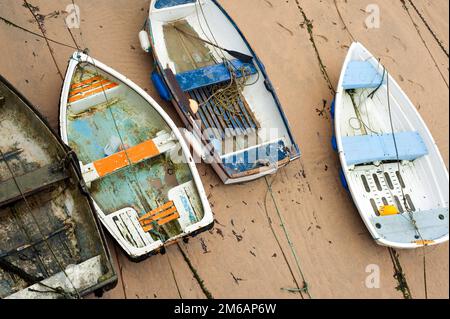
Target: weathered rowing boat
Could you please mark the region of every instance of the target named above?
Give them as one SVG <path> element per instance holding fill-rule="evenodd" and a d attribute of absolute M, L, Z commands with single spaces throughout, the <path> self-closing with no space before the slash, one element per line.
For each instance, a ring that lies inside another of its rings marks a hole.
<path fill-rule="evenodd" d="M 78 164 L 72 153 L 58 138 L 25 98 L 18 93 L 7 81 L 0 77 L 0 298 L 42 298 L 79 297 L 94 291 L 100 291 L 114 286 L 117 280 L 103 236 L 89 197 L 84 190 Z"/>
<path fill-rule="evenodd" d="M 396 82 L 378 61 L 360 43 L 353 43 L 345 61 L 337 92 L 334 111 L 336 137 L 333 144 L 339 152 L 342 168 L 341 177 L 344 184 L 349 190 L 364 222 L 375 240 L 382 245 L 400 248 L 414 248 L 442 243 L 449 240 L 449 179 L 448 172 L 433 138 L 426 125 L 412 103 Z"/>
<path fill-rule="evenodd" d="M 216 0 L 151 0 L 148 26 L 152 43 L 148 43 L 148 36 L 141 32 L 140 37 L 144 49 L 150 51 L 150 45 L 158 68 L 152 75 L 153 82 L 163 98 L 172 101 L 185 124 L 192 132 L 184 136 L 192 145 L 196 154 L 212 165 L 224 183 L 236 183 L 248 181 L 276 172 L 280 168 L 300 156 L 299 148 L 295 142 L 278 98 L 262 64 L 238 28 Z"/>
<path fill-rule="evenodd" d="M 193 236 L 213 226 L 213 216 L 197 170 L 179 130 L 158 104 L 138 86 L 122 75 L 96 60 L 82 53 L 75 52 L 70 60 L 61 96 L 60 119 L 61 137 L 78 154 L 85 182 L 89 188 L 101 221 L 129 256 L 135 260 L 141 260 L 151 254 L 164 251 L 164 246 L 188 235 Z"/>

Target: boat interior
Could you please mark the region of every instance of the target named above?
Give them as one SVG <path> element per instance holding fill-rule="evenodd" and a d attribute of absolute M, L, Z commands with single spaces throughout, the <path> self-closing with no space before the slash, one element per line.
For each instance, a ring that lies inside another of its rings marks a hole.
<path fill-rule="evenodd" d="M 252 53 L 235 27 L 215 3 L 209 0 L 192 1 L 186 0 L 177 0 L 171 1 L 157 0 L 152 3 L 150 15 L 151 19 L 150 30 L 154 44 L 154 52 L 162 68 L 170 68 L 174 74 L 180 90 L 190 99 L 196 101 L 199 105 L 198 111 L 193 115 L 201 128 L 204 138 L 210 142 L 217 154 L 222 158 L 224 166 L 232 173 L 240 170 L 238 160 L 249 159 L 253 165 L 244 164 L 247 170 L 266 162 L 275 162 L 298 155 L 298 151 L 293 144 L 279 107 L 255 58 L 252 63 L 246 63 L 202 40 L 217 44 L 221 47 L 252 56 Z"/>
<path fill-rule="evenodd" d="M 0 81 L 0 135 L 9 137 L 0 139 L 0 239 L 0 298 L 59 298 L 63 292 L 73 297 L 76 293 L 82 294 L 105 281 L 111 280 L 115 275 L 111 265 L 86 195 L 81 193 L 75 168 L 69 164 L 66 151 L 56 138 L 31 109 L 13 92 Z M 77 272 L 84 274 L 77 277 Z M 59 294 L 56 287 L 61 287 Z"/>
<path fill-rule="evenodd" d="M 144 249 L 156 241 L 165 242 L 183 233 L 186 228 L 202 220 L 204 211 L 187 159 L 170 127 L 156 109 L 134 90 L 109 74 L 88 63 L 79 63 L 73 77 L 67 105 L 67 136 L 70 146 L 77 154 L 82 164 L 84 177 L 104 222 L 112 233 L 116 234 L 121 244 L 136 249 Z"/>
<path fill-rule="evenodd" d="M 433 142 L 428 131 L 413 110 L 413 106 L 390 76 L 388 85 L 388 76 L 381 65 L 374 59 L 368 59 L 360 52 L 356 51 L 345 72 L 343 84 L 342 103 L 339 113 L 339 123 L 343 149 L 348 170 L 347 181 L 354 193 L 354 198 L 360 209 L 370 220 L 381 236 L 395 242 L 418 242 L 428 239 L 436 239 L 448 233 L 448 185 L 445 181 L 445 173 L 432 166 L 430 160 L 437 158 Z M 411 222 L 409 214 L 413 214 L 421 230 L 420 237 Z"/>

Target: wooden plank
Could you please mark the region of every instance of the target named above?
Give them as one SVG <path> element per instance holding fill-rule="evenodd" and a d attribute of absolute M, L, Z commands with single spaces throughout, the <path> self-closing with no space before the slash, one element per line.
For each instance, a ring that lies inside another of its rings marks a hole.
<path fill-rule="evenodd" d="M 208 87 L 217 84 L 231 81 L 231 76 L 229 67 L 223 63 L 213 65 L 200 68 L 190 71 L 183 72 L 176 75 L 176 79 L 180 86 L 182 91 L 186 92 L 204 87 Z M 248 64 L 236 59 L 230 61 L 234 68 L 236 76 L 236 78 L 241 78 L 245 75 L 247 76 L 255 74 L 258 72 L 256 68 L 253 64 Z"/>
<path fill-rule="evenodd" d="M 130 148 L 125 151 L 122 151 L 100 160 L 94 162 L 95 169 L 100 177 L 102 177 L 112 173 L 129 165 L 131 160 L 131 164 L 136 164 L 145 160 L 156 156 L 160 154 L 160 152 L 152 139 L 145 142 Z"/>
<path fill-rule="evenodd" d="M 163 219 L 158 220 L 157 223 L 160 226 L 162 226 L 170 222 L 171 221 L 178 219 L 180 216 L 178 212 L 176 212 L 176 213 Z M 149 232 L 153 229 L 153 225 L 151 224 L 149 225 L 143 227 L 143 228 L 145 232 Z"/>
<path fill-rule="evenodd" d="M 165 204 L 159 207 L 145 215 L 140 218 L 139 220 L 142 221 L 151 217 L 163 211 L 168 209 L 173 206 L 174 206 L 174 202 L 172 201 L 170 201 Z"/>
<path fill-rule="evenodd" d="M 172 207 L 162 212 L 155 215 L 151 218 L 141 221 L 141 225 L 144 226 L 150 225 L 153 221 L 161 220 L 162 219 L 172 214 L 177 212 L 177 210 L 175 206 Z"/>
<path fill-rule="evenodd" d="M 71 87 L 72 90 L 89 84 L 95 81 L 103 79 L 101 76 L 95 76 L 81 82 L 72 84 Z"/>
<path fill-rule="evenodd" d="M 61 170 L 55 171 L 55 164 L 51 165 L 48 165 L 26 174 L 16 177 L 17 182 L 22 192 L 25 196 L 29 196 L 49 187 L 54 184 L 66 179 L 68 176 L 66 172 Z M 13 178 L 12 178 L 5 181 L 0 184 L 0 207 L 21 199 L 22 196 Z"/>
<path fill-rule="evenodd" d="M 190 111 L 189 102 L 188 98 L 182 90 L 173 72 L 170 68 L 164 69 L 164 73 L 168 81 L 168 85 L 171 92 L 175 99 L 175 100 L 180 106 L 185 113 L 191 113 L 195 118 L 195 115 Z"/>
<path fill-rule="evenodd" d="M 83 94 L 76 95 L 69 98 L 69 102 L 72 103 L 83 99 L 88 97 L 102 92 L 116 87 L 119 85 L 116 83 L 111 83 L 107 85 L 106 85 L 94 90 L 87 92 Z"/>
<path fill-rule="evenodd" d="M 70 97 L 74 96 L 81 93 L 86 92 L 99 87 L 109 85 L 107 84 L 112 83 L 108 80 L 104 79 L 104 80 L 95 81 L 95 82 L 88 86 L 86 86 L 76 89 L 71 90 L 69 94 Z"/>

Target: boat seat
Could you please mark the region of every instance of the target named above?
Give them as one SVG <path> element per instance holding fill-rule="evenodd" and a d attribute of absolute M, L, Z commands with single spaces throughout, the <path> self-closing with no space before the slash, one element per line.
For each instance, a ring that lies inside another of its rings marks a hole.
<path fill-rule="evenodd" d="M 77 83 L 72 84 L 69 95 L 69 100 L 68 98 L 69 103 L 73 103 L 84 99 L 90 96 L 109 90 L 118 86 L 119 84 L 109 80 L 101 76 L 94 76 L 90 78 Z"/>
<path fill-rule="evenodd" d="M 416 230 L 407 213 L 387 216 L 375 216 L 371 218 L 372 225 L 377 228 L 379 233 L 384 237 L 392 241 L 399 242 L 411 241 L 410 239 L 417 235 Z M 430 210 L 418 211 L 412 213 L 421 232 L 422 237 L 426 241 L 441 237 L 444 234 L 448 233 L 448 226 L 449 208 L 439 208 Z"/>
<path fill-rule="evenodd" d="M 198 0 L 157 0 L 154 5 L 156 9 L 161 9 L 173 7 L 177 6 L 182 5 L 194 3 Z"/>
<path fill-rule="evenodd" d="M 365 88 L 377 88 L 380 84 L 382 80 L 382 68 L 380 73 L 369 61 L 351 61 L 348 65 L 344 75 L 343 86 L 345 90 Z"/>
<path fill-rule="evenodd" d="M 233 175 L 245 172 L 262 167 L 274 165 L 290 157 L 289 151 L 287 150 L 283 141 L 279 139 L 279 141 L 252 148 L 230 155 L 226 155 L 222 157 L 222 162 L 225 169 L 229 175 Z"/>
<path fill-rule="evenodd" d="M 97 179 L 102 178 L 119 170 L 129 166 L 130 164 L 136 164 L 155 157 L 168 151 L 177 145 L 172 138 L 171 135 L 165 132 L 160 132 L 155 139 L 146 141 L 140 144 L 114 154 L 86 165 L 83 165 L 82 170 L 83 176 L 86 183 L 90 183 Z"/>
<path fill-rule="evenodd" d="M 153 230 L 154 226 L 157 225 L 161 226 L 166 224 L 172 221 L 180 218 L 180 216 L 175 205 L 174 201 L 170 201 L 165 204 L 157 208 L 138 219 L 145 232 L 149 232 Z"/>
<path fill-rule="evenodd" d="M 395 134 L 396 141 L 398 152 L 398 158 L 392 134 L 374 135 L 366 135 L 346 137 L 342 138 L 343 147 L 347 163 L 349 166 L 375 162 L 380 161 L 394 161 L 398 159 L 400 160 L 412 161 L 428 154 L 428 150 L 422 138 L 418 132 L 400 132 Z"/>
<path fill-rule="evenodd" d="M 183 72 L 176 75 L 176 78 L 182 90 L 186 92 L 200 88 L 207 87 L 216 84 L 229 81 L 231 78 L 230 72 L 224 63 L 204 67 L 190 71 Z M 245 75 L 252 75 L 257 73 L 256 67 L 252 64 L 243 63 L 242 61 L 236 59 L 231 61 L 231 63 L 236 70 L 237 77 L 239 78 Z M 245 68 L 245 72 L 241 72 L 241 68 Z"/>
<path fill-rule="evenodd" d="M 216 105 L 213 99 L 208 99 L 213 93 L 212 87 L 205 87 L 190 91 L 188 94 L 190 98 L 197 101 L 202 106 L 194 116 L 195 120 L 201 121 L 203 128 L 208 129 L 214 129 L 210 133 L 215 136 L 209 136 L 209 138 L 215 138 L 219 140 L 223 140 L 228 137 L 248 134 L 260 128 L 260 125 L 255 115 L 242 95 L 237 97 L 237 103 L 229 104 L 230 109 L 234 109 L 234 113 L 227 110 L 223 110 L 220 106 Z"/>
<path fill-rule="evenodd" d="M 13 178 L 9 179 L 0 183 L 0 207 L 22 199 L 22 194 L 27 197 L 50 187 L 55 184 L 68 178 L 67 174 L 64 170 L 58 169 L 58 165 L 52 164 L 53 165 L 48 165 L 35 170 L 29 173 L 16 177 L 16 180 L 20 187 L 20 192 Z"/>

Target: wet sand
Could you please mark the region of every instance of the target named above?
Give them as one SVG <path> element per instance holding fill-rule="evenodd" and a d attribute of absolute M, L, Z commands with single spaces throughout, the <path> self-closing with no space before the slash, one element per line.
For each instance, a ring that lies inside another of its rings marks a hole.
<path fill-rule="evenodd" d="M 381 11 L 381 28 L 368 29 L 364 22 L 368 15 L 364 9 L 373 1 L 363 0 L 287 0 L 221 0 L 220 2 L 239 26 L 264 63 L 279 96 L 303 154 L 301 160 L 292 163 L 274 176 L 243 185 L 224 186 L 209 166 L 199 164 L 199 170 L 216 217 L 215 229 L 179 245 L 168 247 L 166 255 L 153 257 L 139 264 L 131 263 L 110 239 L 110 246 L 120 277 L 117 288 L 105 294 L 104 298 L 205 298 L 209 294 L 216 298 L 309 298 L 308 293 L 288 291 L 293 288 L 302 288 L 306 281 L 311 298 L 403 298 L 404 294 L 395 288 L 400 284 L 394 276 L 394 263 L 401 266 L 413 298 L 425 298 L 422 250 L 400 251 L 393 261 L 387 248 L 377 246 L 371 238 L 349 196 L 341 187 L 338 175 L 339 161 L 330 144 L 332 129 L 329 108 L 347 50 L 353 40 L 360 41 L 373 53 L 380 58 L 415 104 L 434 136 L 447 166 L 449 158 L 448 24 L 449 4 L 447 0 L 406 0 L 404 7 L 401 1 L 377 1 Z M 127 76 L 156 98 L 176 122 L 181 123 L 171 105 L 159 99 L 150 81 L 153 59 L 141 50 L 137 35 L 147 15 L 149 0 L 75 0 L 81 9 L 81 37 L 78 29 L 72 32 L 82 48 L 88 47 L 91 55 Z M 0 22 L 0 41 L 3 54 L 0 60 L 0 73 L 34 103 L 57 131 L 59 97 L 62 81 L 45 41 Z M 428 296 L 432 298 L 449 298 L 449 246 L 445 244 L 427 249 Z M 54 16 L 47 14 L 65 9 L 70 0 L 29 0 L 45 17 L 44 24 L 48 37 L 72 45 L 71 37 L 64 26 L 64 13 Z M 22 6 L 22 1 L 4 0 L 0 2 L 0 15 L 23 27 L 40 32 L 29 10 Z M 63 75 L 72 49 L 50 43 L 58 67 Z M 380 266 L 381 284 L 379 289 L 368 289 L 365 284 L 369 264 Z M 299 260 L 299 268 L 280 224 L 282 219 Z"/>

